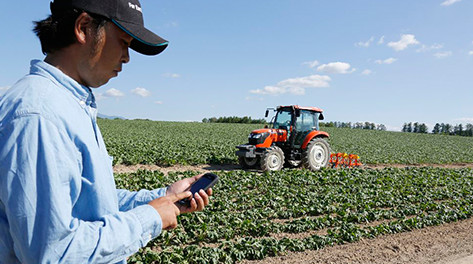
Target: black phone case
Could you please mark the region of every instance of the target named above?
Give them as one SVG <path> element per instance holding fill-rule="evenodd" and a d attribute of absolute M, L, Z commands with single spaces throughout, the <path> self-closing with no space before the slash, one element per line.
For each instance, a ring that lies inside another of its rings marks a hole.
<path fill-rule="evenodd" d="M 210 188 L 211 188 L 217 183 L 219 179 L 217 175 L 212 173 L 205 173 L 202 177 L 201 179 L 205 177 L 209 177 L 213 178 L 211 182 L 203 188 L 201 188 L 192 193 L 192 196 L 193 197 L 190 198 L 183 199 L 177 202 L 182 205 L 190 206 L 190 204 L 191 198 L 192 198 L 194 197 L 195 192 L 197 192 L 201 189 L 204 189 L 202 190 L 206 191 Z M 194 184 L 190 186 L 188 190 L 192 190 L 192 187 L 193 185 L 198 183 L 200 179 L 199 180 L 194 183 Z"/>

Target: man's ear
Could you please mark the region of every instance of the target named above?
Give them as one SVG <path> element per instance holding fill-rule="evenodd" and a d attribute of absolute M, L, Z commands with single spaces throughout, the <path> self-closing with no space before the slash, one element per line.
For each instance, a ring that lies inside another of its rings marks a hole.
<path fill-rule="evenodd" d="M 85 44 L 87 41 L 88 34 L 90 34 L 90 28 L 92 24 L 93 20 L 93 18 L 85 12 L 82 12 L 76 20 L 74 27 L 74 31 L 76 38 L 80 45 L 81 44 Z"/>

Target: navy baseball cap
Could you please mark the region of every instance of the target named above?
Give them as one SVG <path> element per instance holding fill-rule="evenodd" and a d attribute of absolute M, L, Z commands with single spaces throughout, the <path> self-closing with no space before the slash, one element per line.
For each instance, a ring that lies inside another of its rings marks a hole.
<path fill-rule="evenodd" d="M 168 45 L 168 41 L 162 38 L 156 34 L 145 28 L 141 6 L 139 0 L 54 0 L 50 5 L 52 13 L 65 7 L 71 7 L 102 16 L 108 19 L 133 38 L 130 48 L 144 55 L 156 55 L 162 52 Z"/>

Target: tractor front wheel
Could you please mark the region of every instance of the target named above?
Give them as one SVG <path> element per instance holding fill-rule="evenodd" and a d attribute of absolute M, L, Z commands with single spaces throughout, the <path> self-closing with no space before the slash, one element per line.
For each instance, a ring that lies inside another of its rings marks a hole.
<path fill-rule="evenodd" d="M 321 138 L 316 138 L 311 140 L 307 147 L 303 152 L 302 159 L 302 163 L 303 167 L 314 171 L 327 166 L 329 161 L 331 151 L 328 142 Z"/>
<path fill-rule="evenodd" d="M 283 151 L 279 147 L 275 146 L 274 146 L 265 151 L 265 152 L 261 157 L 260 164 L 261 170 L 266 171 L 274 171 L 281 170 L 283 167 L 285 160 Z"/>
<path fill-rule="evenodd" d="M 238 157 L 240 166 L 245 169 L 251 169 L 255 168 L 258 164 L 258 159 L 257 157 L 253 158 L 241 157 L 242 156 Z"/>

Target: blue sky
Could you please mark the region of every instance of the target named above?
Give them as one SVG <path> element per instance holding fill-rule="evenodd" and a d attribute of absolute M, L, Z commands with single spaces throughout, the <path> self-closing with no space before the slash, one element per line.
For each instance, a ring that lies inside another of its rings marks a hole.
<path fill-rule="evenodd" d="M 219 0 L 197 1 L 185 0 L 179 1 L 141 0 L 146 27 L 170 41 L 168 49 L 160 55 L 150 57 L 131 52 L 131 61 L 124 68 L 122 73 L 104 86 L 94 90 L 98 100 L 99 113 L 130 118 L 146 118 L 154 120 L 199 121 L 204 117 L 221 116 L 249 116 L 263 119 L 266 107 L 291 104 L 322 107 L 327 121 L 363 122 L 367 121 L 386 125 L 389 130 L 400 130 L 404 122 L 425 122 L 431 130 L 436 122 L 455 123 L 473 123 L 473 0 L 389 0 L 384 1 L 368 0 L 349 1 L 293 0 L 225 1 Z M 0 43 L 2 50 L 0 65 L 0 94 L 28 72 L 30 59 L 44 59 L 38 41 L 32 32 L 32 21 L 45 18 L 49 13 L 49 1 L 10 1 L 7 8 L 0 9 Z"/>

